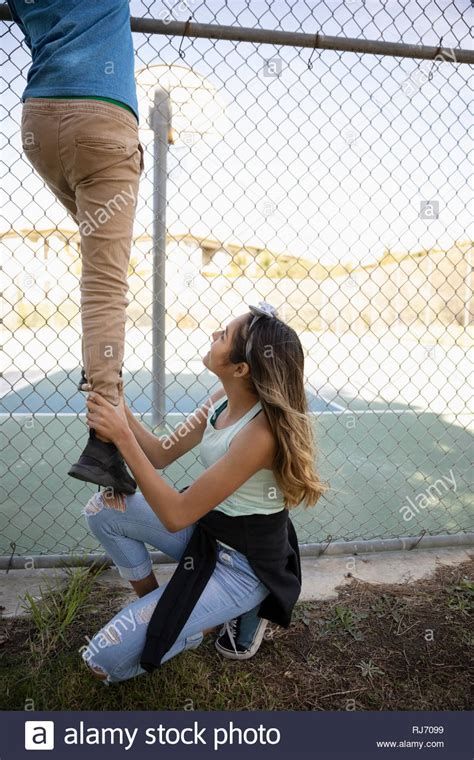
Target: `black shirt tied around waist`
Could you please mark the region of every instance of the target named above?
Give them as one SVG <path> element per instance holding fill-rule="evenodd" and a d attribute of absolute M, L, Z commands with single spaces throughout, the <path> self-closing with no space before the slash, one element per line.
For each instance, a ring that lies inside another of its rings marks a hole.
<path fill-rule="evenodd" d="M 174 644 L 206 586 L 215 568 L 217 557 L 217 540 L 227 543 L 246 556 L 255 574 L 270 592 L 260 605 L 258 615 L 285 628 L 289 628 L 293 608 L 301 592 L 301 564 L 297 536 L 286 508 L 276 513 L 230 516 L 215 508 L 199 519 L 172 577 L 166 585 L 149 622 L 140 664 L 144 670 L 151 672 L 161 664 L 161 659 Z"/>

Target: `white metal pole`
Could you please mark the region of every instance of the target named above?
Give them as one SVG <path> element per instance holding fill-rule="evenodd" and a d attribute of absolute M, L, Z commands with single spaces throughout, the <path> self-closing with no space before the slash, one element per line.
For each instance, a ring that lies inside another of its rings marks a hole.
<path fill-rule="evenodd" d="M 153 154 L 154 158 L 153 173 L 153 246 L 152 306 L 152 426 L 163 426 L 165 421 L 165 338 L 166 288 L 165 270 L 166 254 L 166 206 L 168 137 L 170 133 L 171 111 L 169 93 L 158 86 L 154 92 L 154 103 L 149 112 L 149 121 L 154 137 Z"/>

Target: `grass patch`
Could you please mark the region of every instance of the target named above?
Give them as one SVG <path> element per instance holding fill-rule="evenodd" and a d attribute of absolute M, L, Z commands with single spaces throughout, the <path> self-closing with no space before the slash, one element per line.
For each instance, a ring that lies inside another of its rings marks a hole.
<path fill-rule="evenodd" d="M 39 602 L 26 598 L 31 614 L 26 618 L 0 620 L 0 709 L 75 710 L 470 710 L 468 662 L 472 656 L 473 636 L 474 559 L 456 566 L 440 566 L 431 578 L 408 584 L 374 585 L 353 578 L 349 585 L 338 588 L 338 599 L 297 604 L 289 630 L 271 625 L 269 639 L 264 641 L 257 655 L 246 663 L 223 660 L 214 649 L 214 635 L 208 634 L 199 648 L 177 656 L 152 673 L 106 687 L 91 676 L 78 651 L 86 642 L 85 637 L 108 622 L 126 604 L 121 587 L 114 592 L 101 579 L 100 570 L 80 569 L 72 570 L 63 589 L 49 587 Z"/>
<path fill-rule="evenodd" d="M 96 580 L 105 568 L 95 566 L 91 568 L 66 569 L 65 582 L 61 584 L 53 583 L 48 577 L 44 579 L 46 588 L 43 592 L 41 599 L 37 601 L 28 591 L 24 596 L 21 607 L 31 618 L 31 628 L 29 640 L 31 654 L 35 656 L 35 667 L 39 667 L 48 656 L 59 650 L 62 645 L 67 645 L 68 634 L 73 624 L 83 612 Z"/>

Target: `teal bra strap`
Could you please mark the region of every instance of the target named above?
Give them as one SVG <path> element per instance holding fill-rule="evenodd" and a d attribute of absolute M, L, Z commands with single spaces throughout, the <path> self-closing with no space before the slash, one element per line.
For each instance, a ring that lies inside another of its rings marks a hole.
<path fill-rule="evenodd" d="M 227 398 L 221 405 L 221 406 L 216 409 L 211 418 L 210 423 L 213 426 L 218 416 L 223 409 L 227 406 L 228 400 Z"/>

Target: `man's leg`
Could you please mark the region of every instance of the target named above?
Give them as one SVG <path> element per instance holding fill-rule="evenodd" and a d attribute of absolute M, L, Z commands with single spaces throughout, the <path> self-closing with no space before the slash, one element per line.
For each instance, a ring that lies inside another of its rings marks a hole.
<path fill-rule="evenodd" d="M 136 122 L 132 115 L 125 114 L 126 122 L 113 116 L 121 108 L 102 104 L 83 109 L 78 100 L 76 113 L 68 114 L 69 119 L 63 118 L 61 139 L 74 147 L 74 158 L 72 166 L 66 165 L 75 194 L 79 228 L 81 235 L 82 274 L 81 283 L 81 314 L 83 330 L 83 354 L 87 380 L 94 390 L 102 395 L 112 404 L 117 404 L 122 383 L 120 375 L 123 363 L 128 284 L 127 277 L 140 175 L 143 167 L 142 154 Z"/>
<path fill-rule="evenodd" d="M 68 155 L 74 159 L 65 165 L 69 181 L 75 192 L 79 228 L 81 235 L 82 272 L 81 289 L 82 344 L 84 365 L 88 384 L 112 404 L 118 404 L 123 385 L 121 374 L 123 364 L 128 283 L 127 279 L 140 175 L 143 169 L 143 151 L 139 140 L 136 120 L 117 106 L 76 101 L 74 109 L 61 122 L 61 141 L 70 148 Z M 113 443 L 107 443 L 108 451 L 104 451 L 91 431 L 91 439 L 77 463 L 70 469 L 69 474 L 80 479 L 92 481 L 130 494 L 136 490 L 136 483 L 126 470 L 121 454 Z M 107 472 L 101 477 L 105 462 Z"/>
<path fill-rule="evenodd" d="M 43 99 L 35 99 L 35 106 L 31 105 L 31 97 L 27 99 L 22 109 L 21 122 L 21 134 L 23 153 L 31 165 L 77 224 L 77 209 L 74 190 L 70 187 L 64 174 L 58 149 L 58 134 L 61 114 L 41 107 Z"/>
<path fill-rule="evenodd" d="M 118 403 L 118 395 L 123 386 L 121 374 L 123 362 L 127 275 L 139 178 L 143 167 L 143 150 L 139 142 L 136 119 L 115 105 L 84 100 L 62 100 L 28 98 L 22 113 L 22 138 L 25 155 L 55 195 L 68 210 L 79 226 L 81 237 L 82 270 L 81 289 L 83 373 L 93 387 L 112 403 Z M 68 473 L 77 478 L 128 493 L 135 492 L 136 484 L 127 471 L 122 457 L 114 444 L 100 442 L 91 430 L 88 442 L 77 464 Z"/>
<path fill-rule="evenodd" d="M 31 104 L 32 99 L 28 98 L 22 110 L 21 127 L 22 146 L 24 155 L 57 199 L 65 208 L 76 224 L 79 224 L 74 190 L 70 186 L 64 174 L 59 149 L 59 141 L 58 136 L 62 110 L 51 110 L 50 106 L 44 107 L 50 100 L 42 98 L 34 100 L 34 105 Z M 82 390 L 81 386 L 87 382 L 84 365 L 81 369 L 81 379 L 78 385 L 78 390 Z M 81 339 L 81 354 L 82 352 L 82 337 Z"/>

